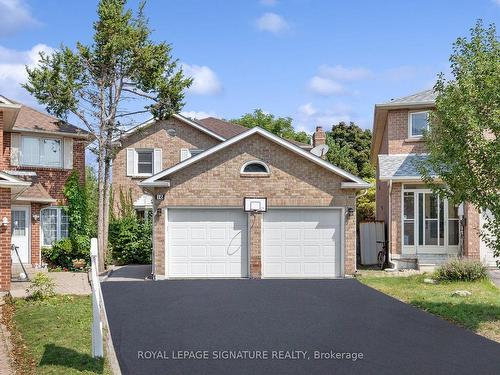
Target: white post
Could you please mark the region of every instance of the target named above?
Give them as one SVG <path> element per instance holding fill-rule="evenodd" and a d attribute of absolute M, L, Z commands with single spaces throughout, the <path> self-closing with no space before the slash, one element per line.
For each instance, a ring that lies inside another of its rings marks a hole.
<path fill-rule="evenodd" d="M 91 258 L 91 273 L 92 295 L 93 316 L 92 327 L 92 357 L 103 357 L 103 347 L 102 324 L 100 310 L 101 312 L 101 307 L 100 303 L 101 299 L 101 294 L 100 283 L 98 275 L 98 244 L 96 238 L 91 238 L 91 248 L 90 252 Z"/>

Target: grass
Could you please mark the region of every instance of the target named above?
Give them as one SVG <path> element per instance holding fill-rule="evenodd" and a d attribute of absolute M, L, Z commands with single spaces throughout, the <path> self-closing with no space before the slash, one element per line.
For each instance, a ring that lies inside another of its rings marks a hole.
<path fill-rule="evenodd" d="M 19 373 L 26 374 L 112 374 L 106 362 L 101 359 L 95 360 L 91 355 L 91 325 L 92 313 L 91 298 L 87 296 L 63 296 L 59 295 L 43 301 L 35 301 L 28 299 L 15 299 L 9 304 L 4 319 L 12 333 L 15 366 Z"/>
<path fill-rule="evenodd" d="M 484 280 L 472 282 L 440 282 L 436 284 L 423 283 L 423 279 L 430 276 L 419 275 L 406 277 L 389 277 L 363 276 L 358 279 L 363 283 L 393 297 L 434 314 L 471 330 L 494 341 L 500 342 L 500 290 L 493 285 L 489 280 Z M 455 290 L 468 290 L 473 294 L 466 297 L 451 296 Z"/>

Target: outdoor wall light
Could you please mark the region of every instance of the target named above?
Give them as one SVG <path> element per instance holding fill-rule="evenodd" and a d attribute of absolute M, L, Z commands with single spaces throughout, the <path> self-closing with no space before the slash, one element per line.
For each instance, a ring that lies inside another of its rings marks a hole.
<path fill-rule="evenodd" d="M 33 221 L 38 221 L 40 217 L 40 215 L 38 214 L 33 214 L 32 217 Z"/>
<path fill-rule="evenodd" d="M 3 217 L 1 224 L 3 226 L 7 226 L 9 223 L 9 219 L 7 217 Z"/>
<path fill-rule="evenodd" d="M 355 211 L 353 207 L 349 207 L 347 210 L 347 214 L 350 218 L 354 213 Z"/>

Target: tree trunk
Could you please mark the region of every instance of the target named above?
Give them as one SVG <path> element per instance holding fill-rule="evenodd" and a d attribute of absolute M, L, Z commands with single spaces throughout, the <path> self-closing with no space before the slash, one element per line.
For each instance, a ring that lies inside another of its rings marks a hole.
<path fill-rule="evenodd" d="M 111 144 L 111 138 L 109 134 L 106 141 L 106 154 L 104 170 L 104 190 L 103 213 L 103 230 L 102 234 L 103 240 L 103 253 L 106 260 L 108 256 L 108 240 L 109 226 L 110 204 L 111 177 L 110 175 L 111 171 L 111 155 L 112 151 Z"/>
<path fill-rule="evenodd" d="M 98 225 L 97 229 L 98 247 L 98 254 L 99 272 L 103 272 L 105 270 L 104 257 L 104 236 L 103 238 L 104 230 L 104 189 L 105 157 L 105 150 L 103 149 L 104 143 L 101 137 L 98 146 Z"/>

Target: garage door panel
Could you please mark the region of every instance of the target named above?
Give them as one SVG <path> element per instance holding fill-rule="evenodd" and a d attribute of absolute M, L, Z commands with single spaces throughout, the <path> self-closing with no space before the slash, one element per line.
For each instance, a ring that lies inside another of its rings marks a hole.
<path fill-rule="evenodd" d="M 307 277 L 311 278 L 334 277 L 340 276 L 341 242 L 341 211 L 337 209 L 271 209 L 263 216 L 262 267 L 263 277 Z"/>
<path fill-rule="evenodd" d="M 248 253 L 247 248 L 247 216 L 242 210 L 192 209 L 169 209 L 168 213 L 167 240 L 167 261 L 168 277 L 205 277 L 209 278 L 216 277 L 241 277 L 247 276 Z"/>

